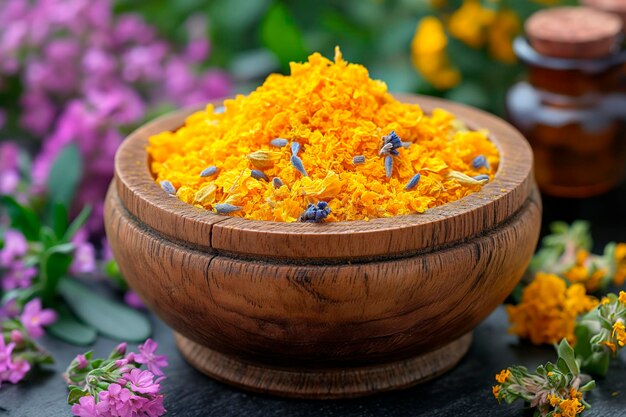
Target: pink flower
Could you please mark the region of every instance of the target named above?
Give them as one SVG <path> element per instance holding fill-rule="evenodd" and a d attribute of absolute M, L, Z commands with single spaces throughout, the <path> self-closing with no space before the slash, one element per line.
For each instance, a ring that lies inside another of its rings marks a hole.
<path fill-rule="evenodd" d="M 128 373 L 122 375 L 122 378 L 129 384 L 132 391 L 142 394 L 157 394 L 160 389 L 160 384 L 161 378 L 154 380 L 155 377 L 153 373 L 147 370 L 142 370 L 135 368 Z"/>
<path fill-rule="evenodd" d="M 139 354 L 136 354 L 134 358 L 135 362 L 146 365 L 149 371 L 151 371 L 154 375 L 159 376 L 163 375 L 161 368 L 168 366 L 167 357 L 164 355 L 155 355 L 155 353 L 158 348 L 158 343 L 151 339 L 147 339 L 144 344 L 138 346 Z"/>
<path fill-rule="evenodd" d="M 80 398 L 78 404 L 72 405 L 71 411 L 74 416 L 81 417 L 99 417 L 104 415 L 97 411 L 95 401 L 91 395 L 87 395 Z"/>
<path fill-rule="evenodd" d="M 4 372 L 0 372 L 0 380 L 8 381 L 12 383 L 12 384 L 16 384 L 24 378 L 31 368 L 31 367 L 28 361 L 22 359 L 18 359 Z"/>
<path fill-rule="evenodd" d="M 12 330 L 10 334 L 10 340 L 17 345 L 23 342 L 24 340 L 24 336 L 21 331 L 17 330 Z"/>
<path fill-rule="evenodd" d="M 87 359 L 86 358 L 83 354 L 80 354 L 75 357 L 76 364 L 77 362 L 76 369 L 81 370 L 87 367 L 88 363 Z"/>
<path fill-rule="evenodd" d="M 12 364 L 11 358 L 13 357 L 11 355 L 16 343 L 5 344 L 4 337 L 0 337 L 0 373 L 10 368 Z"/>
<path fill-rule="evenodd" d="M 136 292 L 132 291 L 134 290 L 129 290 L 125 293 L 124 298 L 124 302 L 131 307 L 135 308 L 136 309 L 145 309 L 145 306 L 143 302 Z"/>
<path fill-rule="evenodd" d="M 21 232 L 10 229 L 5 231 L 3 239 L 4 243 L 3 247 L 0 251 L 0 266 L 7 267 L 17 258 L 24 256 L 28 249 L 28 244 L 24 236 Z"/>
<path fill-rule="evenodd" d="M 50 309 L 42 309 L 41 303 L 41 299 L 34 299 L 26 304 L 20 318 L 22 323 L 25 327 L 31 337 L 38 338 L 44 334 L 43 327 L 53 323 L 56 321 L 57 317 L 56 313 Z"/>
<path fill-rule="evenodd" d="M 106 391 L 101 391 L 99 395 L 99 402 L 98 406 L 103 409 L 107 408 L 110 416 L 132 416 L 137 414 L 148 400 L 148 399 L 133 394 L 130 390 L 123 388 L 118 384 L 112 382 Z"/>
<path fill-rule="evenodd" d="M 1 281 L 2 281 L 2 289 L 6 291 L 18 288 L 27 288 L 31 285 L 32 279 L 36 276 L 38 272 L 34 266 L 26 267 L 22 261 L 14 261 L 9 267 Z"/>
<path fill-rule="evenodd" d="M 152 399 L 144 404 L 141 411 L 148 417 L 158 417 L 163 415 L 166 411 L 163 404 L 163 395 L 157 395 Z"/>

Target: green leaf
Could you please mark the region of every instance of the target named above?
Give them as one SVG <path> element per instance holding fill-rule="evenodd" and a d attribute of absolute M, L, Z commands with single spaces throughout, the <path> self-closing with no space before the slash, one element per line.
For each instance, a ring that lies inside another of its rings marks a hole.
<path fill-rule="evenodd" d="M 71 386 L 69 392 L 67 401 L 70 406 L 79 402 L 80 398 L 88 395 L 88 391 L 84 390 L 77 386 Z"/>
<path fill-rule="evenodd" d="M 74 244 L 70 243 L 64 243 L 52 247 L 45 251 L 41 259 L 40 270 L 43 286 L 43 291 L 42 296 L 45 304 L 50 304 L 56 293 L 58 284 L 62 276 L 66 274 L 72 262 L 73 258 L 71 254 L 74 250 Z"/>
<path fill-rule="evenodd" d="M 50 219 L 49 223 L 54 234 L 57 239 L 59 239 L 62 237 L 68 226 L 68 208 L 64 204 L 57 202 L 52 202 L 50 207 Z"/>
<path fill-rule="evenodd" d="M 28 240 L 33 241 L 38 240 L 41 227 L 41 222 L 34 210 L 20 204 L 13 198 L 9 196 L 0 196 L 0 207 L 5 209 L 11 221 L 11 226 L 16 229 L 20 230 Z"/>
<path fill-rule="evenodd" d="M 591 337 L 590 330 L 586 326 L 581 324 L 577 324 L 575 328 L 576 343 L 574 349 L 575 354 L 584 360 L 589 357 L 590 357 L 592 353 L 592 349 L 590 341 Z"/>
<path fill-rule="evenodd" d="M 596 385 L 595 380 L 592 380 L 590 381 L 581 387 L 580 387 L 579 391 L 584 392 L 586 392 L 592 390 L 596 388 Z"/>
<path fill-rule="evenodd" d="M 579 367 L 576 361 L 575 354 L 573 348 L 569 344 L 566 339 L 562 339 L 557 348 L 558 357 L 564 361 L 572 374 L 576 376 L 580 373 Z"/>
<path fill-rule="evenodd" d="M 59 203 L 69 207 L 71 204 L 77 188 L 82 176 L 82 159 L 80 153 L 76 144 L 70 144 L 59 153 L 50 170 L 47 183 L 47 190 L 49 198 L 52 203 Z"/>
<path fill-rule="evenodd" d="M 112 338 L 132 342 L 142 342 L 151 335 L 151 324 L 145 315 L 122 304 L 105 297 L 93 291 L 77 281 L 72 279 L 63 279 L 59 286 L 59 291 L 74 313 L 82 320 L 96 329 L 99 333 Z"/>
<path fill-rule="evenodd" d="M 584 371 L 590 374 L 601 376 L 605 376 L 608 370 L 610 362 L 610 354 L 607 352 L 594 352 L 583 364 Z"/>
<path fill-rule="evenodd" d="M 77 216 L 67 228 L 63 236 L 63 241 L 68 242 L 71 240 L 78 231 L 85 223 L 88 219 L 91 213 L 91 206 L 85 206 Z"/>
<path fill-rule="evenodd" d="M 268 11 L 261 23 L 261 36 L 262 44 L 274 53 L 285 71 L 289 66 L 289 62 L 294 61 L 302 61 L 306 59 L 308 52 L 301 33 L 289 11 L 283 4 L 275 3 Z"/>
<path fill-rule="evenodd" d="M 56 322 L 47 328 L 48 332 L 59 339 L 74 345 L 85 346 L 93 344 L 97 337 L 97 333 L 95 329 L 78 321 L 65 305 L 59 305 L 56 309 L 58 316 L 58 318 Z"/>

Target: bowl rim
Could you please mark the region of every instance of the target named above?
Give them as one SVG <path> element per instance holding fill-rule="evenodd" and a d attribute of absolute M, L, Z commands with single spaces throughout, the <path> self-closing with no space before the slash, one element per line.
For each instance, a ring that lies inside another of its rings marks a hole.
<path fill-rule="evenodd" d="M 466 240 L 498 226 L 517 213 L 526 204 L 534 183 L 532 170 L 533 158 L 530 146 L 521 133 L 505 121 L 484 111 L 443 99 L 409 94 L 393 94 L 401 101 L 420 105 L 426 113 L 438 107 L 450 111 L 472 129 L 483 128 L 488 129 L 490 139 L 499 149 L 500 163 L 493 180 L 483 186 L 481 190 L 456 201 L 429 209 L 425 212 L 392 217 L 318 224 L 306 223 L 292 223 L 245 219 L 221 215 L 193 206 L 163 192 L 150 171 L 146 149 L 149 137 L 166 130 L 173 130 L 183 125 L 187 116 L 205 107 L 185 109 L 164 115 L 144 125 L 131 133 L 118 149 L 115 158 L 115 179 L 117 194 L 128 213 L 166 238 L 175 240 L 201 251 L 230 253 L 240 256 L 297 259 L 353 259 L 389 257 L 433 250 Z M 211 104 L 220 104 L 225 100 L 217 100 Z"/>

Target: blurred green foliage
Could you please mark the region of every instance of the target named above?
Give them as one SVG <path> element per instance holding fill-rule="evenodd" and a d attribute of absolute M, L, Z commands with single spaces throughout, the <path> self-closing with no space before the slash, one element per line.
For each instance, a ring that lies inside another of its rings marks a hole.
<path fill-rule="evenodd" d="M 140 13 L 168 37 L 175 40 L 185 37 L 183 25 L 187 17 L 195 13 L 200 13 L 209 18 L 213 47 L 210 64 L 222 66 L 231 72 L 236 82 L 238 91 L 247 92 L 259 85 L 269 72 L 288 72 L 288 61 L 301 60 L 316 50 L 328 57 L 332 57 L 335 44 L 340 46 L 346 59 L 367 66 L 372 76 L 384 80 L 391 91 L 414 92 L 440 96 L 480 107 L 498 114 L 503 114 L 504 95 L 507 89 L 522 72 L 520 63 L 504 63 L 494 59 L 485 46 L 473 47 L 449 34 L 447 25 L 452 15 L 467 2 L 477 2 L 481 8 L 493 10 L 498 20 L 498 10 L 512 11 L 521 24 L 533 12 L 547 5 L 577 3 L 572 0 L 352 0 L 318 0 L 314 2 L 303 0 L 117 0 L 116 11 L 132 11 Z M 421 19 L 428 15 L 436 16 L 444 25 L 448 34 L 447 54 L 451 62 L 461 73 L 461 81 L 452 88 L 440 90 L 431 85 L 415 68 L 411 60 L 411 42 Z"/>

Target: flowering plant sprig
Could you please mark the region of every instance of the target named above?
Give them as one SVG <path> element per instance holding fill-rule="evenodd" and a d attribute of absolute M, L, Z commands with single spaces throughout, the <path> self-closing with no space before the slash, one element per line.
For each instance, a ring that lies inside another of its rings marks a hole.
<path fill-rule="evenodd" d="M 578 340 L 575 346 L 576 355 L 582 360 L 582 367 L 588 372 L 598 375 L 606 375 L 611 358 L 615 358 L 620 350 L 626 345 L 626 328 L 625 324 L 626 318 L 626 292 L 622 291 L 618 295 L 611 293 L 604 297 L 598 307 L 581 317 L 576 329 Z"/>
<path fill-rule="evenodd" d="M 558 275 L 572 283 L 582 283 L 591 292 L 605 290 L 612 283 L 619 286 L 623 284 L 626 279 L 626 243 L 612 243 L 606 245 L 602 255 L 591 254 L 592 239 L 588 222 L 577 221 L 569 225 L 562 222 L 556 222 L 549 225 L 552 233 L 543 239 L 541 248 L 534 257 L 529 268 L 529 276 L 533 276 L 538 272 L 544 272 Z"/>
<path fill-rule="evenodd" d="M 43 335 L 43 327 L 52 323 L 56 320 L 56 313 L 51 310 L 41 308 L 41 303 L 40 299 L 35 299 L 26 304 L 21 314 L 17 310 L 15 305 L 6 306 L 0 313 L 0 385 L 6 381 L 15 384 L 22 380 L 28 373 L 38 365 L 53 364 L 53 359 L 42 347 L 37 344 L 36 340 Z"/>
<path fill-rule="evenodd" d="M 156 355 L 157 343 L 149 339 L 138 347 L 139 353 L 128 352 L 126 343 L 119 344 L 107 358 L 94 358 L 91 351 L 77 356 L 69 365 L 64 375 L 69 388 L 68 404 L 72 405 L 71 411 L 74 416 L 84 417 L 133 416 L 158 417 L 165 413 L 160 383 L 164 379 L 161 368 L 167 366 L 167 358 L 162 355 Z M 144 365 L 149 369 L 140 369 Z"/>
<path fill-rule="evenodd" d="M 583 398 L 583 393 L 595 388 L 595 382 L 587 375 L 581 374 L 579 362 L 576 358 L 574 351 L 564 338 L 557 347 L 558 358 L 556 364 L 550 362 L 539 366 L 534 373 L 522 366 L 512 366 L 502 371 L 496 375 L 497 385 L 493 386 L 492 391 L 498 402 L 505 401 L 508 405 L 517 400 L 521 400 L 529 403 L 531 408 L 535 408 L 534 417 L 574 417 L 590 406 Z"/>

